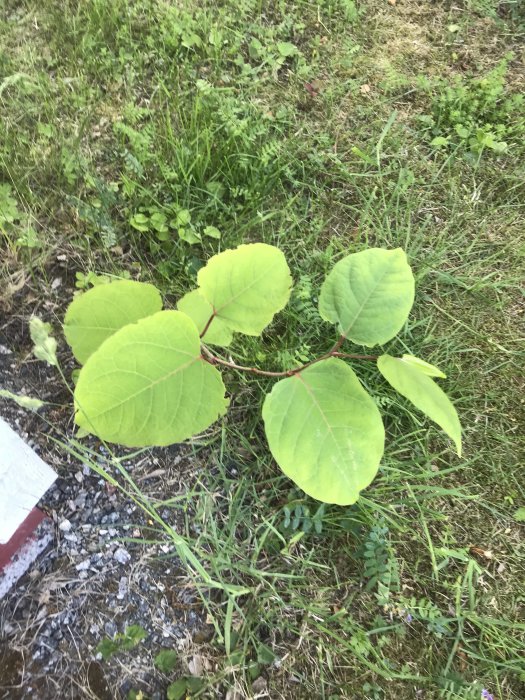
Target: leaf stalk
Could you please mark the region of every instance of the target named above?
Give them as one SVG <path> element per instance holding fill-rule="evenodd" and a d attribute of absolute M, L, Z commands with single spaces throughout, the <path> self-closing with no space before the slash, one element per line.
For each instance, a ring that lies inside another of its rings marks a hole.
<path fill-rule="evenodd" d="M 263 376 L 274 377 L 289 377 L 297 374 L 316 363 L 333 357 L 349 359 L 377 361 L 378 356 L 370 355 L 347 353 L 339 352 L 336 348 L 340 346 L 336 343 L 330 351 L 298 367 L 289 370 L 281 371 L 270 371 L 264 370 L 254 367 L 245 366 L 226 360 L 215 355 L 204 345 L 201 346 L 202 354 L 202 359 L 213 365 L 217 364 L 223 366 L 239 371 L 251 373 Z"/>

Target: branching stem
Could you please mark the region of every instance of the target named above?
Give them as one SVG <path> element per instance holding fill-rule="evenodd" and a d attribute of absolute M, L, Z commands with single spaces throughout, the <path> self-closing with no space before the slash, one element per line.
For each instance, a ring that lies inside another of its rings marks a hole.
<path fill-rule="evenodd" d="M 333 346 L 331 350 L 332 353 L 337 352 L 342 345 L 345 339 L 345 335 L 341 334 L 339 338 Z"/>
<path fill-rule="evenodd" d="M 216 356 L 204 345 L 201 346 L 203 355 L 203 359 L 211 364 L 216 364 L 240 371 L 247 372 L 263 376 L 276 377 L 289 377 L 297 374 L 304 370 L 308 367 L 323 360 L 333 357 L 352 359 L 377 361 L 378 356 L 346 353 L 339 352 L 335 348 L 337 344 L 330 351 L 319 357 L 294 369 L 279 372 L 262 370 L 258 368 L 239 365 Z"/>

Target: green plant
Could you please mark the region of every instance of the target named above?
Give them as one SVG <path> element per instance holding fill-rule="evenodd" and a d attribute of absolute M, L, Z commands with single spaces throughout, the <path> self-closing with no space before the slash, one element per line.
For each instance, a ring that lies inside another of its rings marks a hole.
<path fill-rule="evenodd" d="M 376 589 L 379 604 L 384 605 L 388 603 L 390 597 L 390 593 L 399 590 L 399 575 L 397 561 L 388 537 L 389 531 L 382 518 L 371 529 L 364 543 L 363 557 L 365 562 L 364 575 L 368 579 L 366 589 L 371 590 Z"/>
<path fill-rule="evenodd" d="M 23 233 L 16 239 L 16 243 L 18 247 L 28 249 L 33 249 L 41 247 L 41 242 L 36 231 L 32 226 L 27 223 L 24 228 Z"/>
<path fill-rule="evenodd" d="M 110 212 L 110 208 L 114 201 L 114 194 L 111 190 L 105 189 L 103 196 L 92 198 L 89 202 L 85 202 L 72 198 L 71 201 L 76 207 L 79 218 L 86 223 L 90 231 L 97 232 L 104 247 L 109 248 L 117 244 L 118 237 L 112 219 Z"/>
<path fill-rule="evenodd" d="M 326 506 L 323 502 L 316 510 L 315 513 L 312 514 L 308 505 L 299 503 L 293 506 L 289 504 L 283 508 L 283 513 L 282 528 L 284 532 L 292 532 L 299 531 L 306 534 L 313 530 L 316 534 L 321 534 L 323 527 L 323 520 L 326 510 Z"/>
<path fill-rule="evenodd" d="M 19 210 L 17 201 L 13 195 L 12 189 L 10 184 L 0 184 L 0 232 L 13 246 L 15 250 L 20 248 L 30 250 L 42 247 L 42 245 L 37 232 L 33 226 L 30 217 Z M 13 235 L 17 230 L 19 232 L 13 243 Z"/>
<path fill-rule="evenodd" d="M 420 117 L 421 122 L 430 129 L 432 136 L 431 145 L 437 148 L 462 145 L 467 147 L 472 153 L 480 154 L 486 149 L 501 153 L 508 149 L 508 141 L 522 138 L 525 133 L 525 121 L 523 117 L 524 96 L 520 94 L 508 94 L 505 78 L 510 57 L 506 57 L 493 70 L 483 77 L 466 79 L 457 75 L 451 83 L 441 80 L 427 87 L 436 89 L 432 102 L 432 114 Z"/>
<path fill-rule="evenodd" d="M 19 212 L 17 203 L 12 193 L 12 190 L 9 184 L 0 184 L 0 232 L 5 233 L 13 223 L 21 218 L 21 213 Z"/>
<path fill-rule="evenodd" d="M 75 283 L 75 287 L 81 290 L 88 290 L 91 286 L 93 287 L 97 286 L 101 284 L 106 284 L 110 282 L 110 278 L 105 275 L 97 275 L 95 272 L 91 271 L 84 273 L 77 271 L 75 275 L 76 280 Z"/>
<path fill-rule="evenodd" d="M 164 649 L 155 656 L 154 663 L 156 667 L 161 671 L 166 674 L 170 673 L 175 667 L 176 663 L 177 663 L 178 655 L 176 651 L 172 649 Z"/>
<path fill-rule="evenodd" d="M 202 678 L 194 676 L 187 676 L 179 679 L 168 686 L 167 693 L 167 700 L 183 700 L 188 697 L 188 693 L 196 693 L 201 690 L 204 684 L 204 680 Z"/>
<path fill-rule="evenodd" d="M 129 651 L 133 649 L 145 639 L 147 635 L 146 631 L 139 625 L 131 625 L 126 628 L 124 633 L 117 633 L 113 639 L 107 638 L 103 639 L 96 647 L 96 651 L 101 654 L 103 659 L 107 660 L 120 651 Z"/>
<path fill-rule="evenodd" d="M 169 209 L 165 212 L 156 207 L 141 207 L 139 212 L 130 217 L 129 223 L 135 229 L 143 233 L 155 231 L 156 238 L 162 242 L 170 240 L 174 230 L 179 239 L 191 245 L 201 242 L 202 235 L 215 239 L 220 239 L 221 235 L 220 230 L 213 226 L 205 226 L 201 231 L 192 224 L 191 212 L 185 208 L 174 212 Z M 168 221 L 168 216 L 172 217 Z"/>
<path fill-rule="evenodd" d="M 426 624 L 428 631 L 434 634 L 438 637 L 451 634 L 451 622 L 453 618 L 445 616 L 438 606 L 434 603 L 426 598 L 420 598 L 412 597 L 409 599 L 401 598 L 401 605 L 407 614 L 406 616 L 409 621 L 415 620 Z"/>
<path fill-rule="evenodd" d="M 454 407 L 432 378 L 445 376 L 437 368 L 413 356 L 368 355 L 342 352 L 345 339 L 368 347 L 388 342 L 403 328 L 414 300 L 414 277 L 402 250 L 371 249 L 349 255 L 336 264 L 323 283 L 319 299 L 320 317 L 338 326 L 340 335 L 330 350 L 297 367 L 278 372 L 240 365 L 211 351 L 206 344 L 229 347 L 235 332 L 257 337 L 288 302 L 293 281 L 283 253 L 275 247 L 256 242 L 213 256 L 198 274 L 198 288 L 185 295 L 178 303 L 178 311 L 163 310 L 160 294 L 153 285 L 125 280 L 92 288 L 71 303 L 65 316 L 64 333 L 76 359 L 82 364 L 75 390 L 76 423 L 84 434 L 91 433 L 104 440 L 130 446 L 165 445 L 182 441 L 204 430 L 225 413 L 228 405 L 219 366 L 279 380 L 265 398 L 262 413 L 270 450 L 283 472 L 308 494 L 321 501 L 343 505 L 355 502 L 361 490 L 370 484 L 378 470 L 384 447 L 384 427 L 376 404 L 345 360 L 374 360 L 386 381 L 438 424 L 454 440 L 457 451 L 461 455 L 461 427 Z"/>

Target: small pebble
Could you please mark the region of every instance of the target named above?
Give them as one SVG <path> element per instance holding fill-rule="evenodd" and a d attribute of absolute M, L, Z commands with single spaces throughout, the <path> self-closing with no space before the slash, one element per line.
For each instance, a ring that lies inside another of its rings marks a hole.
<path fill-rule="evenodd" d="M 119 584 L 117 598 L 121 600 L 124 599 L 127 593 L 128 589 L 128 581 L 127 577 L 124 576 L 120 578 Z"/>
<path fill-rule="evenodd" d="M 121 547 L 114 551 L 113 557 L 118 563 L 122 564 L 126 564 L 131 560 L 131 556 L 127 550 Z"/>
<path fill-rule="evenodd" d="M 86 559 L 78 564 L 75 567 L 77 571 L 85 571 L 89 569 L 90 565 L 90 559 Z"/>
<path fill-rule="evenodd" d="M 71 522 L 67 519 L 64 519 L 59 525 L 59 529 L 63 532 L 68 532 L 71 530 L 72 526 Z"/>

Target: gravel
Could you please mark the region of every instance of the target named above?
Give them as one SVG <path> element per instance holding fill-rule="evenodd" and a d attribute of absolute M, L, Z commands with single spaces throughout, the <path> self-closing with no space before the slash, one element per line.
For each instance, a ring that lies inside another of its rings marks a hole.
<path fill-rule="evenodd" d="M 69 398 L 50 367 L 30 359 L 25 325 L 21 337 L 4 325 L 0 338 L 0 384 L 9 390 L 52 401 L 55 406 L 44 408 L 41 416 L 23 411 L 15 403 L 0 402 L 0 414 L 60 476 L 40 504 L 55 523 L 55 541 L 0 605 L 0 699 L 37 698 L 59 697 L 114 699 L 126 696 L 131 688 L 140 689 L 150 698 L 162 698 L 167 680 L 154 670 L 153 657 L 163 648 L 175 648 L 181 656 L 181 674 L 188 673 L 183 659 L 191 654 L 193 634 L 207 629 L 204 614 L 170 543 L 160 533 L 158 542 L 149 526 L 144 537 L 145 518 L 141 509 L 88 467 L 48 438 L 52 435 L 63 440 L 63 433 L 71 434 L 71 411 Z M 165 498 L 167 490 L 175 495 L 186 490 L 184 480 L 196 468 L 176 446 L 137 455 L 121 463 L 151 498 Z M 142 626 L 148 635 L 137 650 L 124 656 L 125 663 L 101 661 L 96 649 L 102 639 L 121 633 L 131 624 Z M 119 474 L 108 462 L 106 449 L 93 439 L 87 443 L 99 466 L 110 470 L 115 479 Z M 162 513 L 176 528 L 182 528 L 178 513 L 168 510 Z M 14 354 L 22 348 L 21 360 Z M 55 408 L 62 401 L 63 407 Z"/>

